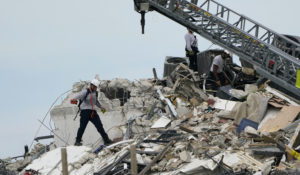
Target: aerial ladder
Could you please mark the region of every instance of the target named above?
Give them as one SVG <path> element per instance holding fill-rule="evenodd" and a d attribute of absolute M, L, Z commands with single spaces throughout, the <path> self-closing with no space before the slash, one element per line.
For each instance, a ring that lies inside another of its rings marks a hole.
<path fill-rule="evenodd" d="M 297 76 L 297 72 L 300 68 L 299 52 L 300 44 L 290 39 L 283 35 L 279 34 L 259 23 L 243 15 L 238 13 L 223 5 L 213 0 L 134 0 L 135 10 L 141 14 L 142 33 L 144 33 L 145 19 L 145 13 L 153 10 L 192 30 L 208 40 L 232 52 L 244 60 L 252 64 L 257 73 L 273 82 L 281 87 L 294 94 L 299 95 L 300 93 L 300 89 L 295 86 Z"/>

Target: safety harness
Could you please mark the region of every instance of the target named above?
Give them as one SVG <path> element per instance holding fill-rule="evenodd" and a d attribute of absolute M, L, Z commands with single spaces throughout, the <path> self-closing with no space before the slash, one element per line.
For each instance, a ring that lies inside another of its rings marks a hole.
<path fill-rule="evenodd" d="M 75 120 L 76 119 L 78 114 L 81 110 L 80 107 L 83 101 L 85 101 L 88 95 L 90 94 L 92 109 L 91 118 L 95 117 L 94 116 L 94 106 L 93 108 L 94 104 L 93 106 L 92 96 L 92 92 L 91 94 L 89 88 L 85 89 L 87 90 L 85 97 L 84 96 L 83 100 L 79 100 L 78 106 L 78 110 L 76 115 L 74 119 Z M 98 91 L 96 91 L 96 100 L 98 100 Z"/>
<path fill-rule="evenodd" d="M 92 108 L 91 118 L 95 117 L 94 116 L 94 111 L 92 97 L 92 93 L 90 93 L 91 104 Z M 96 100 L 97 100 L 97 99 L 96 98 Z"/>

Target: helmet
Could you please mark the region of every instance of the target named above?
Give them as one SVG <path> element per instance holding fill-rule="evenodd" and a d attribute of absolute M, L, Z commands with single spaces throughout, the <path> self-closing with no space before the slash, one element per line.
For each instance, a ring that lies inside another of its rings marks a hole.
<path fill-rule="evenodd" d="M 100 81 L 96 79 L 94 79 L 91 81 L 91 85 L 92 84 L 97 87 L 100 85 Z"/>
<path fill-rule="evenodd" d="M 233 55 L 233 53 L 232 52 L 228 50 L 224 50 L 224 52 L 228 55 L 226 56 L 232 57 Z"/>

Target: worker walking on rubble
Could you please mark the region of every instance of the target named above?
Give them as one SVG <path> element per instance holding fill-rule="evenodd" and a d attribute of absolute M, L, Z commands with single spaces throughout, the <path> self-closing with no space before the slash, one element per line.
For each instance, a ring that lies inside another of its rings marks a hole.
<path fill-rule="evenodd" d="M 228 80 L 227 80 L 224 72 L 223 69 L 225 62 L 226 58 L 228 58 L 231 56 L 228 53 L 224 52 L 220 55 L 217 55 L 213 60 L 213 62 L 211 66 L 209 75 L 208 79 L 210 80 L 214 80 L 212 81 L 213 87 L 213 89 L 218 89 L 218 87 L 223 86 L 228 84 Z"/>
<path fill-rule="evenodd" d="M 95 111 L 95 106 L 99 107 L 102 111 L 105 111 L 105 108 L 101 106 L 101 105 L 98 100 L 98 95 L 97 88 L 100 84 L 100 80 L 94 79 L 90 84 L 89 88 L 87 89 L 83 89 L 79 94 L 78 93 L 74 99 L 71 99 L 71 103 L 74 104 L 78 104 L 80 111 L 80 126 L 78 130 L 75 144 L 76 146 L 80 146 L 82 145 L 81 141 L 84 132 L 89 121 L 91 121 L 95 126 L 102 137 L 105 145 L 113 143 L 112 142 L 109 138 L 103 127 L 102 123 L 96 110 Z"/>
<path fill-rule="evenodd" d="M 190 58 L 189 59 L 190 63 L 189 68 L 195 71 L 197 71 L 197 54 L 199 53 L 198 46 L 198 42 L 196 37 L 191 29 L 186 29 L 189 31 L 185 34 L 186 48 L 185 46 L 186 56 Z"/>

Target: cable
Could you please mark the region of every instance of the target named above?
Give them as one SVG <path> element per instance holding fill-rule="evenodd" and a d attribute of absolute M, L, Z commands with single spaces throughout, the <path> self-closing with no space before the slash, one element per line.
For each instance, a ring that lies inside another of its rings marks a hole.
<path fill-rule="evenodd" d="M 67 147 L 68 145 L 68 143 L 63 139 L 52 131 L 51 131 L 55 136 L 66 144 Z M 50 131 L 50 128 L 49 128 L 43 123 L 39 120 L 38 121 Z"/>
<path fill-rule="evenodd" d="M 49 125 L 49 126 L 52 132 L 53 129 L 51 125 L 52 121 L 51 123 L 52 120 L 50 116 Z M 61 95 L 61 97 L 62 97 L 62 96 Z M 62 100 L 63 102 L 63 99 Z M 50 133 L 51 133 L 51 132 L 50 131 Z"/>
<path fill-rule="evenodd" d="M 216 44 L 212 43 L 206 50 L 208 50 L 214 45 Z"/>
<path fill-rule="evenodd" d="M 29 148 L 30 149 L 31 149 L 34 142 L 35 141 L 34 138 L 36 138 L 39 132 L 42 125 L 42 122 L 43 124 L 47 116 L 57 101 L 60 97 L 69 92 L 73 90 L 74 89 L 71 89 L 63 93 L 59 96 L 57 97 L 55 101 L 54 101 L 45 115 L 42 121 L 41 122 L 41 123 L 36 133 L 35 134 L 35 135 L 31 144 Z"/>

